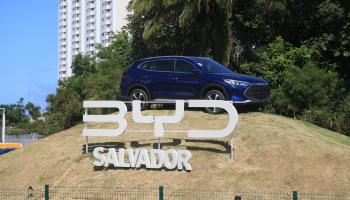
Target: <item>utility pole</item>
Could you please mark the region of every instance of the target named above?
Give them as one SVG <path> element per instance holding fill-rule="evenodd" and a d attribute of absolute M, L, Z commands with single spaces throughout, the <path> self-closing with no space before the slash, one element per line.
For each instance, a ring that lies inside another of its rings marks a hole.
<path fill-rule="evenodd" d="M 2 137 L 1 138 L 3 139 L 1 140 L 4 145 L 5 141 L 5 108 L 0 108 L 0 109 L 2 112 Z"/>

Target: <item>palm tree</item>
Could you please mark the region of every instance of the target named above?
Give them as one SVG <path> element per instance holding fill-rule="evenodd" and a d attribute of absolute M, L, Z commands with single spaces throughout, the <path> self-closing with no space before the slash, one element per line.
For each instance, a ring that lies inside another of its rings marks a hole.
<path fill-rule="evenodd" d="M 257 3 L 260 3 L 275 9 L 285 9 L 287 2 L 287 0 L 257 0 Z"/>
<path fill-rule="evenodd" d="M 176 19 L 179 28 L 189 30 L 191 31 L 194 41 L 197 41 L 196 46 L 200 46 L 200 50 L 193 54 L 209 55 L 213 56 L 213 58 L 225 64 L 228 64 L 233 45 L 233 37 L 231 27 L 232 23 L 231 21 L 233 0 L 132 0 L 129 5 L 129 10 L 133 12 L 136 15 L 143 16 L 151 14 L 152 16 L 145 28 L 143 34 L 143 38 L 146 40 L 156 34 L 167 22 L 170 12 L 177 11 Z"/>

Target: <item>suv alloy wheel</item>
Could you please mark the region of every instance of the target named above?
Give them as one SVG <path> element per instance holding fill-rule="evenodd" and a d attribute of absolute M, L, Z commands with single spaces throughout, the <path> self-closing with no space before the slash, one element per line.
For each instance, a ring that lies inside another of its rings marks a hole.
<path fill-rule="evenodd" d="M 205 99 L 212 100 L 225 100 L 225 96 L 224 95 L 221 91 L 217 90 L 211 90 L 205 94 Z M 204 109 L 206 110 L 205 111 L 211 114 L 218 114 L 223 112 L 223 110 L 219 108 L 213 107 L 208 107 Z"/>

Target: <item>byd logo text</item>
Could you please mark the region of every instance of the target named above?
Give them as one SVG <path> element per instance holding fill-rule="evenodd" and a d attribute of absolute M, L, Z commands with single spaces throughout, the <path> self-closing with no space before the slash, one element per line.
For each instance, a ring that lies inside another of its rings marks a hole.
<path fill-rule="evenodd" d="M 83 130 L 83 136 L 121 136 L 127 129 L 127 123 L 124 117 L 127 112 L 127 108 L 124 102 L 118 101 L 84 101 L 83 106 L 86 111 L 83 117 L 83 122 L 103 122 L 118 123 L 119 127 L 116 129 L 90 129 L 86 126 Z M 222 138 L 231 134 L 235 128 L 238 121 L 238 115 L 236 110 L 232 103 L 227 101 L 209 100 L 188 100 L 188 107 L 215 107 L 223 109 L 227 112 L 229 119 L 226 128 L 219 130 L 188 130 L 187 133 L 189 138 Z M 164 124 L 171 123 L 179 123 L 183 120 L 184 114 L 184 100 L 176 100 L 176 111 L 174 116 L 144 116 L 141 112 L 141 101 L 137 100 L 132 102 L 132 117 L 134 122 L 139 123 L 154 123 L 154 137 L 164 137 Z M 105 115 L 90 115 L 86 112 L 88 108 L 116 108 L 119 110 L 119 114 Z"/>

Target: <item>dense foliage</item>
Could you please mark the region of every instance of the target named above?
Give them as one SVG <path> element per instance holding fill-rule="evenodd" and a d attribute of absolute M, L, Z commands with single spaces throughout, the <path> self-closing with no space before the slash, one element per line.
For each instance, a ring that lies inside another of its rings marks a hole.
<path fill-rule="evenodd" d="M 97 54 L 92 56 L 79 54 L 75 58 L 72 64 L 72 68 L 74 76 L 64 81 L 60 81 L 56 93 L 48 95 L 46 101 L 48 105 L 45 117 L 47 125 L 47 129 L 41 130 L 45 134 L 50 134 L 70 127 L 81 121 L 83 112 L 82 103 L 85 100 L 116 100 L 119 96 L 119 84 L 121 77 L 122 71 L 132 64 L 130 39 L 127 33 L 123 32 L 114 36 L 112 43 L 108 47 L 100 49 Z"/>
<path fill-rule="evenodd" d="M 241 70 L 245 73 L 261 76 L 270 81 L 272 95 L 271 102 L 265 109 L 268 111 L 312 122 L 323 127 L 345 133 L 350 130 L 349 115 L 349 105 L 350 95 L 346 90 L 346 86 L 343 80 L 339 76 L 339 74 L 331 70 L 327 70 L 323 63 L 319 61 L 319 52 L 312 50 L 305 46 L 294 47 L 279 37 L 274 41 L 267 45 L 266 49 L 262 50 L 257 53 L 259 60 L 255 62 L 246 63 L 241 65 Z"/>
<path fill-rule="evenodd" d="M 9 133 L 23 133 L 40 132 L 40 128 L 42 123 L 43 123 L 42 119 L 40 119 L 41 115 L 41 110 L 40 106 L 37 106 L 30 102 L 26 104 L 24 104 L 24 99 L 20 98 L 18 102 L 14 104 L 4 105 L 0 104 L 0 108 L 5 108 L 6 120 L 6 124 L 7 128 L 6 132 Z M 0 116 L 2 116 L 2 112 L 1 114 Z M 0 126 L 2 125 L 1 123 Z"/>

